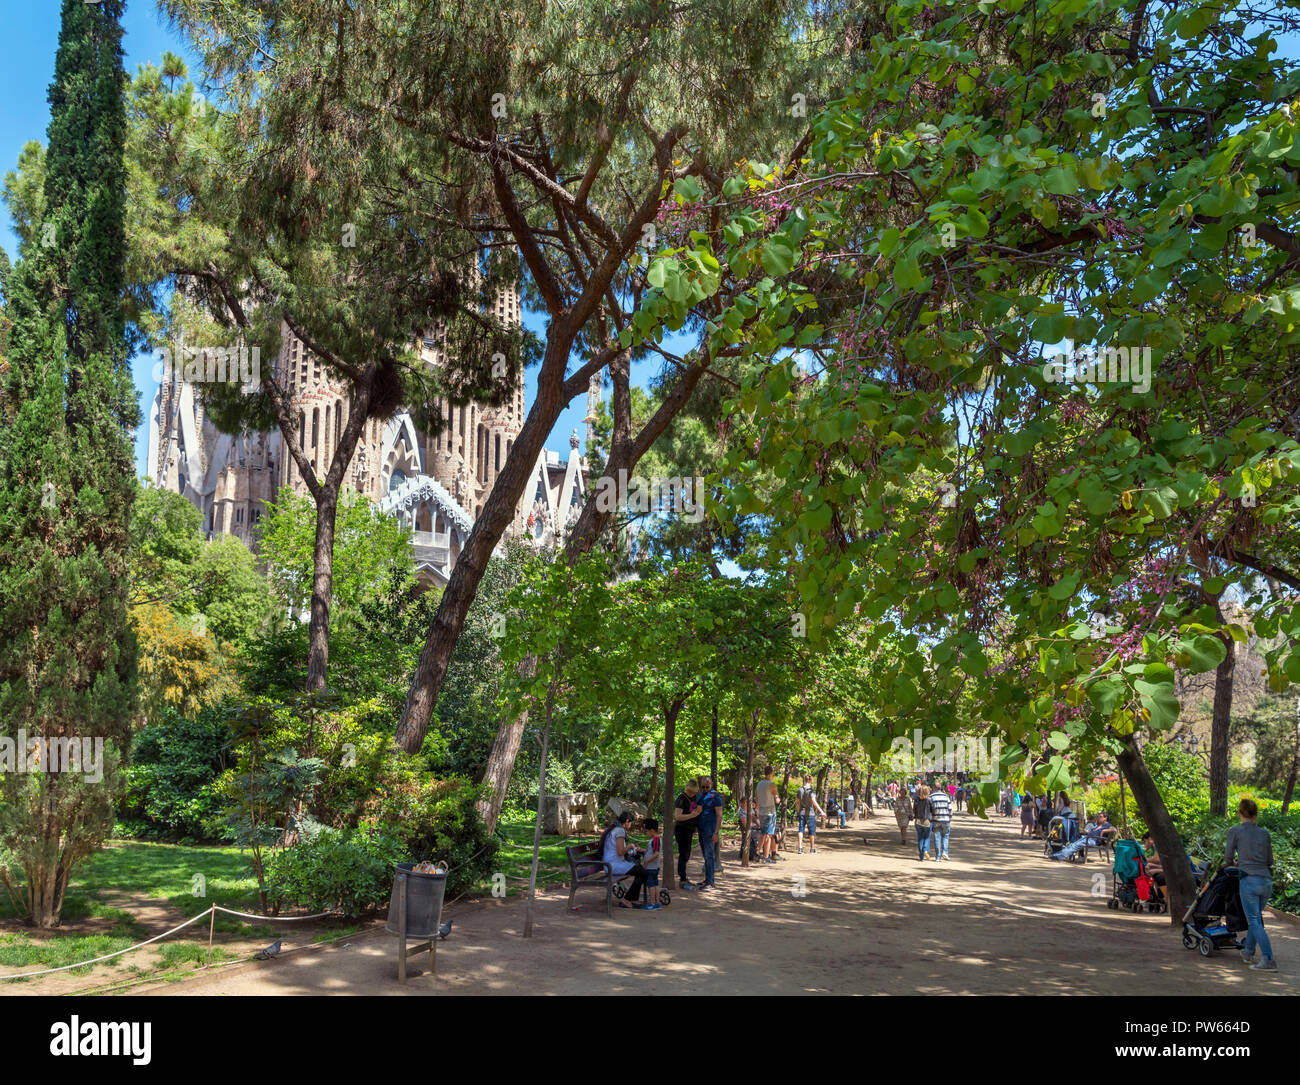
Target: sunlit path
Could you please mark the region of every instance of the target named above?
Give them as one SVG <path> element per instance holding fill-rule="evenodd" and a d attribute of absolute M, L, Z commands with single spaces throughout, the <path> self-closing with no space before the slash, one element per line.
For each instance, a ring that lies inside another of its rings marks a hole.
<path fill-rule="evenodd" d="M 1094 876 L 1104 875 L 1109 893 L 1109 863 L 1054 864 L 1007 819 L 955 818 L 949 864 L 917 863 L 913 835 L 904 848 L 889 815 L 818 835 L 818 855 L 787 853 L 787 862 L 744 869 L 728 860 L 715 895 L 675 892 L 671 906 L 656 913 L 620 912 L 607 919 L 594 892 L 576 915 L 567 913 L 564 890 L 541 897 L 535 938 L 521 939 L 522 903 L 492 901 L 454 908 L 455 932 L 438 950 L 438 977 L 415 973 L 405 990 L 397 984 L 393 940 L 380 931 L 356 936 L 351 947 L 309 951 L 209 979 L 166 986 L 175 994 L 455 993 L 646 994 L 696 993 L 969 994 L 1296 994 L 1300 987 L 1300 925 L 1266 917 L 1281 971 L 1271 975 L 1250 972 L 1231 951 L 1207 960 L 1184 949 L 1165 917 L 1111 912 L 1089 892 Z M 794 896 L 799 876 L 806 894 Z"/>

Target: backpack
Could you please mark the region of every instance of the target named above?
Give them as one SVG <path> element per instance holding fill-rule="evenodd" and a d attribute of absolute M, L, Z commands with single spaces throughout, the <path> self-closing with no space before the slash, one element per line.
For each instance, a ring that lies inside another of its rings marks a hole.
<path fill-rule="evenodd" d="M 799 809 L 800 813 L 811 813 L 813 807 L 812 803 L 813 799 L 813 790 L 808 784 L 800 787 L 798 794 Z"/>

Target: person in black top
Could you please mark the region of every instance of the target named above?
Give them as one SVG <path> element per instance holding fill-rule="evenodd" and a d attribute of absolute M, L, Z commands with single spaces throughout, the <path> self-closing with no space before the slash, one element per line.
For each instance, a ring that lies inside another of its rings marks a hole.
<path fill-rule="evenodd" d="M 675 801 L 674 808 L 674 832 L 677 855 L 677 872 L 680 885 L 685 889 L 693 889 L 694 885 L 687 879 L 686 869 L 692 846 L 692 841 L 697 831 L 700 808 L 695 799 L 699 792 L 697 780 L 689 780 Z"/>

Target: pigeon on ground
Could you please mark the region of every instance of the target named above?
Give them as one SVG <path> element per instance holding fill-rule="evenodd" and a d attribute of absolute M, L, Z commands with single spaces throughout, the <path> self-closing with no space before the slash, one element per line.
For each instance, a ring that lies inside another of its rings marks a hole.
<path fill-rule="evenodd" d="M 255 959 L 262 960 L 275 958 L 279 953 L 282 947 L 282 940 L 278 939 L 269 946 L 261 950 L 255 955 Z"/>
<path fill-rule="evenodd" d="M 438 938 L 441 940 L 445 940 L 451 932 L 452 926 L 452 921 L 448 920 L 439 927 L 438 932 Z"/>

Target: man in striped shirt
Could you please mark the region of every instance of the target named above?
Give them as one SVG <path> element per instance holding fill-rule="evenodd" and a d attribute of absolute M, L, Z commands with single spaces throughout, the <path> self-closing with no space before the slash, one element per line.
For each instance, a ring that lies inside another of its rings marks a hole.
<path fill-rule="evenodd" d="M 931 839 L 934 851 L 934 860 L 948 861 L 948 846 L 951 821 L 951 799 L 945 788 L 941 785 L 932 791 L 929 799 L 932 811 Z"/>

